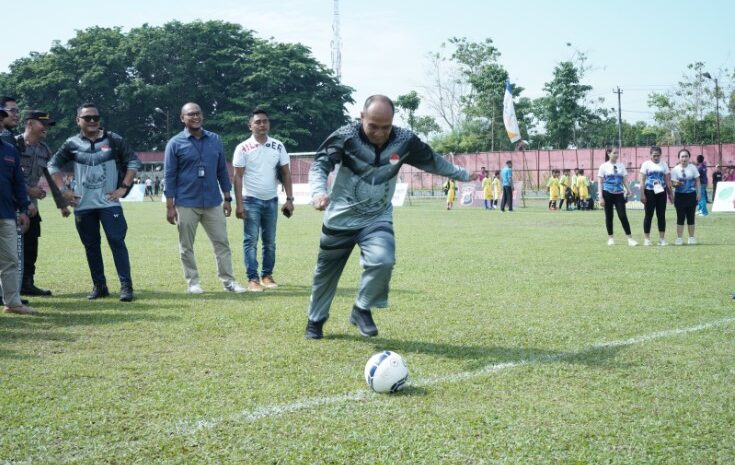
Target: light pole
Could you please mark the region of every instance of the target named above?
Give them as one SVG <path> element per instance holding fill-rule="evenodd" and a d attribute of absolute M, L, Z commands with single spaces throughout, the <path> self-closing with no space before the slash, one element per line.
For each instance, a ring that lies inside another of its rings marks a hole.
<path fill-rule="evenodd" d="M 716 133 L 718 148 L 718 155 L 717 164 L 722 165 L 722 147 L 720 131 L 720 125 L 719 102 L 719 87 L 717 77 L 713 78 L 709 72 L 702 73 L 702 77 L 703 77 L 714 81 L 715 87 L 716 113 Z"/>
<path fill-rule="evenodd" d="M 166 121 L 166 138 L 167 140 L 170 136 L 170 127 L 169 112 L 167 108 L 165 111 L 159 107 L 157 107 L 153 110 L 156 112 L 165 115 Z"/>

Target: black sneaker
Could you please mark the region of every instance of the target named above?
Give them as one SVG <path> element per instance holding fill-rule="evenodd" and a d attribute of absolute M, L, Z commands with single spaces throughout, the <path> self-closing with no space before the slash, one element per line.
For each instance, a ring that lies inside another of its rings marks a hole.
<path fill-rule="evenodd" d="M 109 296 L 109 291 L 106 285 L 95 285 L 92 290 L 87 296 L 88 300 L 93 300 Z"/>
<path fill-rule="evenodd" d="M 317 321 L 313 321 L 307 318 L 307 322 L 305 334 L 305 338 L 310 339 L 319 339 L 323 338 L 323 332 L 322 328 L 326 320 Z"/>
<path fill-rule="evenodd" d="M 34 296 L 51 296 L 52 292 L 49 290 L 39 288 L 33 283 L 22 286 L 21 291 L 20 290 L 21 295 Z"/>
<path fill-rule="evenodd" d="M 131 302 L 134 298 L 134 294 L 133 289 L 131 284 L 125 284 L 121 286 L 119 301 L 124 302 Z"/>
<path fill-rule="evenodd" d="M 362 336 L 369 337 L 377 336 L 378 330 L 373 320 L 370 309 L 364 310 L 356 306 L 353 306 L 350 319 L 351 324 L 355 325 Z"/>

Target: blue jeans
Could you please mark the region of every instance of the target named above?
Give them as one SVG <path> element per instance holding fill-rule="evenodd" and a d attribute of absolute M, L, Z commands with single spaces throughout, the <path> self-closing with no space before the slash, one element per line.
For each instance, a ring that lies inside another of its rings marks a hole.
<path fill-rule="evenodd" d="M 256 280 L 260 277 L 258 273 L 257 246 L 259 238 L 262 232 L 262 272 L 260 276 L 272 276 L 275 264 L 276 246 L 275 242 L 278 207 L 278 197 L 268 200 L 263 200 L 247 196 L 244 201 L 246 213 L 246 218 L 244 224 L 243 252 L 248 280 Z"/>
<path fill-rule="evenodd" d="M 708 215 L 707 200 L 707 186 L 708 185 L 704 184 L 700 186 L 700 200 L 697 206 L 697 210 L 703 215 Z"/>
<path fill-rule="evenodd" d="M 127 224 L 121 207 L 104 208 L 85 210 L 75 213 L 75 223 L 80 238 L 85 248 L 87 260 L 93 283 L 102 286 L 106 284 L 101 246 L 100 223 L 103 228 L 112 253 L 115 265 L 121 284 L 132 284 L 129 256 L 125 241 L 127 229 Z"/>

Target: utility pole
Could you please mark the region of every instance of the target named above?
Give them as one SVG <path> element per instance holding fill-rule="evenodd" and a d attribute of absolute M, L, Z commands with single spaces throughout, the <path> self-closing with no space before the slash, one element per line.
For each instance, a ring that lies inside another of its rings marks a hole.
<path fill-rule="evenodd" d="M 721 167 L 722 163 L 722 145 L 720 131 L 720 124 L 719 101 L 719 86 L 717 77 L 713 78 L 709 72 L 706 72 L 702 74 L 703 77 L 714 81 L 715 87 L 716 114 L 716 135 L 718 147 L 718 155 L 717 162 Z"/>
<path fill-rule="evenodd" d="M 331 51 L 332 69 L 338 82 L 341 82 L 341 46 L 340 23 L 339 4 L 339 0 L 334 0 L 333 5 L 333 37 L 331 43 Z"/>
<path fill-rule="evenodd" d="M 617 93 L 618 105 L 618 152 L 620 152 L 622 145 L 622 127 L 621 104 L 621 95 L 623 92 L 618 85 L 617 89 L 613 89 L 613 93 Z"/>

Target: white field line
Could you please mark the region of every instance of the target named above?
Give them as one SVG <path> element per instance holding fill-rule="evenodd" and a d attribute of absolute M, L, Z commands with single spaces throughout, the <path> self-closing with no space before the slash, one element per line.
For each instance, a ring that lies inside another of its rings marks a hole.
<path fill-rule="evenodd" d="M 731 317 L 690 327 L 661 331 L 630 338 L 599 343 L 583 348 L 571 351 L 529 358 L 516 361 L 492 364 L 487 365 L 477 370 L 463 372 L 417 380 L 410 382 L 409 386 L 424 387 L 445 383 L 455 383 L 518 367 L 552 362 L 575 357 L 595 350 L 629 346 L 645 343 L 653 340 L 671 337 L 701 331 L 735 322 L 735 317 Z M 371 393 L 367 388 L 363 390 L 334 396 L 309 398 L 286 404 L 263 405 L 254 409 L 245 410 L 229 416 L 214 419 L 180 422 L 176 429 L 179 434 L 188 435 L 193 434 L 200 430 L 213 429 L 226 422 L 243 423 L 252 423 L 263 419 L 275 417 L 299 411 L 353 401 L 363 401 L 373 399 L 380 395 Z"/>

